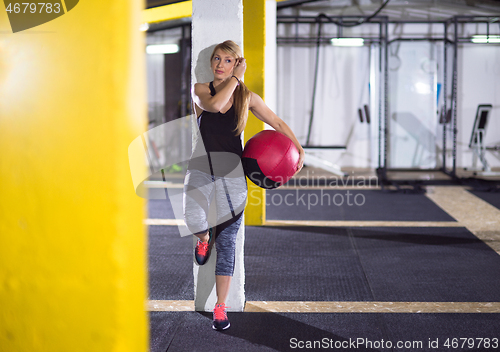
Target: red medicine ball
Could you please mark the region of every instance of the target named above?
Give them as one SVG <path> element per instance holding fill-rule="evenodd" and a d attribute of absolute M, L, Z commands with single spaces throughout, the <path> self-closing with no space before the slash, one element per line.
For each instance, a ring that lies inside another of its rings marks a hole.
<path fill-rule="evenodd" d="M 260 187 L 267 189 L 271 189 L 276 188 L 287 182 L 296 172 L 299 159 L 299 153 L 295 145 L 289 138 L 282 134 L 273 130 L 263 130 L 249 139 L 245 145 L 242 157 L 242 163 L 246 176 L 255 184 Z"/>

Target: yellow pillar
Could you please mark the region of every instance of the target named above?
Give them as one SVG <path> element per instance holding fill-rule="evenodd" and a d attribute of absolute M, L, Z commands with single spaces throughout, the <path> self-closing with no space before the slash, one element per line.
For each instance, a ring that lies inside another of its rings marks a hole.
<path fill-rule="evenodd" d="M 249 89 L 264 98 L 265 60 L 265 0 L 243 0 L 243 11 L 244 25 L 243 29 L 244 37 L 244 55 L 247 62 L 247 69 L 245 75 L 245 83 Z M 245 212 L 245 221 L 246 225 L 261 225 L 265 223 L 265 190 L 259 187 L 255 186 L 252 182 L 247 180 L 248 184 L 248 201 Z M 252 113 L 249 113 L 249 118 L 244 133 L 245 142 L 257 133 L 264 129 L 264 123 L 256 118 Z"/>
<path fill-rule="evenodd" d="M 60 17 L 37 27 L 13 34 L 5 10 L 0 11 L 0 305 L 0 350 L 5 351 L 93 351 L 147 351 L 146 276 L 146 245 L 144 224 L 144 201 L 135 195 L 128 164 L 128 144 L 146 128 L 146 106 L 144 76 L 144 41 L 139 29 L 143 0 L 109 0 L 105 1 L 80 1 L 72 10 Z"/>
<path fill-rule="evenodd" d="M 156 7 L 148 9 L 142 11 L 142 22 L 151 24 L 160 22 L 174 20 L 189 17 L 191 17 L 192 13 L 192 1 L 185 1 Z"/>

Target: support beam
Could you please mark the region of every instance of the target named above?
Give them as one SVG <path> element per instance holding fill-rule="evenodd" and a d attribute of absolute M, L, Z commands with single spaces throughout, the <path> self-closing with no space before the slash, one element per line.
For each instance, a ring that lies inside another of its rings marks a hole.
<path fill-rule="evenodd" d="M 247 61 L 247 68 L 245 76 L 245 83 L 249 89 L 265 99 L 265 56 L 266 34 L 266 0 L 243 0 L 244 8 L 244 35 L 245 51 L 244 55 Z M 245 225 L 261 225 L 265 223 L 265 190 L 248 181 L 248 203 L 245 212 Z M 247 124 L 244 132 L 245 142 L 257 133 L 261 131 L 265 128 L 265 124 L 259 120 L 250 112 Z"/>
<path fill-rule="evenodd" d="M 189 17 L 191 16 L 192 12 L 192 1 L 184 1 L 182 2 L 176 3 L 148 9 L 142 11 L 142 22 L 151 24 L 161 22 Z"/>
<path fill-rule="evenodd" d="M 75 352 L 148 351 L 148 324 L 144 304 L 147 297 L 146 229 L 143 224 L 145 201 L 135 194 L 132 185 L 127 151 L 130 143 L 147 128 L 147 113 L 144 70 L 144 35 L 138 31 L 143 2 L 138 0 L 109 0 L 105 1 L 82 1 L 64 15 L 31 29 L 12 34 L 6 11 L 0 11 L 0 152 L 0 351 L 70 351 Z M 139 175 L 146 175 L 144 162 L 136 167 Z"/>
<path fill-rule="evenodd" d="M 210 67 L 210 57 L 215 45 L 226 40 L 234 40 L 243 50 L 243 8 L 241 0 L 223 0 L 215 2 L 203 0 L 193 0 L 192 27 L 192 70 L 193 84 L 197 82 L 208 82 L 214 79 Z M 215 278 L 216 246 L 214 246 L 209 261 L 204 266 L 198 266 L 195 262 L 193 266 L 195 297 L 195 310 L 200 311 L 212 311 L 216 303 L 215 284 Z M 238 233 L 236 243 L 236 250 L 235 269 L 226 306 L 230 307 L 230 311 L 243 311 L 245 299 L 244 294 L 244 263 L 243 258 L 244 226 L 242 225 Z M 193 235 L 193 251 L 197 238 Z"/>

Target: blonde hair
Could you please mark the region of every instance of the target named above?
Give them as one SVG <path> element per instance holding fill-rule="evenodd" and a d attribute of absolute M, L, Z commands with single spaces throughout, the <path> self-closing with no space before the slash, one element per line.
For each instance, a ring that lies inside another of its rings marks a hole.
<path fill-rule="evenodd" d="M 242 81 L 240 81 L 233 94 L 233 102 L 237 118 L 237 126 L 235 130 L 236 134 L 237 135 L 241 134 L 245 127 L 248 117 L 248 112 L 250 96 L 250 91 Z M 226 53 L 238 59 L 242 57 L 242 52 L 239 46 L 235 42 L 228 40 L 222 43 L 218 44 L 214 49 L 211 56 L 210 61 L 212 62 L 214 56 L 216 51 L 220 49 Z"/>

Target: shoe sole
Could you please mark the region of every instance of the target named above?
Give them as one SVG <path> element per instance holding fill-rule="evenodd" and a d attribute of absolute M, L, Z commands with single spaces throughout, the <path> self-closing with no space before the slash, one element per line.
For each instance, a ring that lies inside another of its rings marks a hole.
<path fill-rule="evenodd" d="M 217 331 L 223 331 L 229 328 L 230 327 L 230 323 L 228 323 L 228 325 L 221 329 L 222 328 L 216 328 L 213 324 L 212 328 Z"/>

